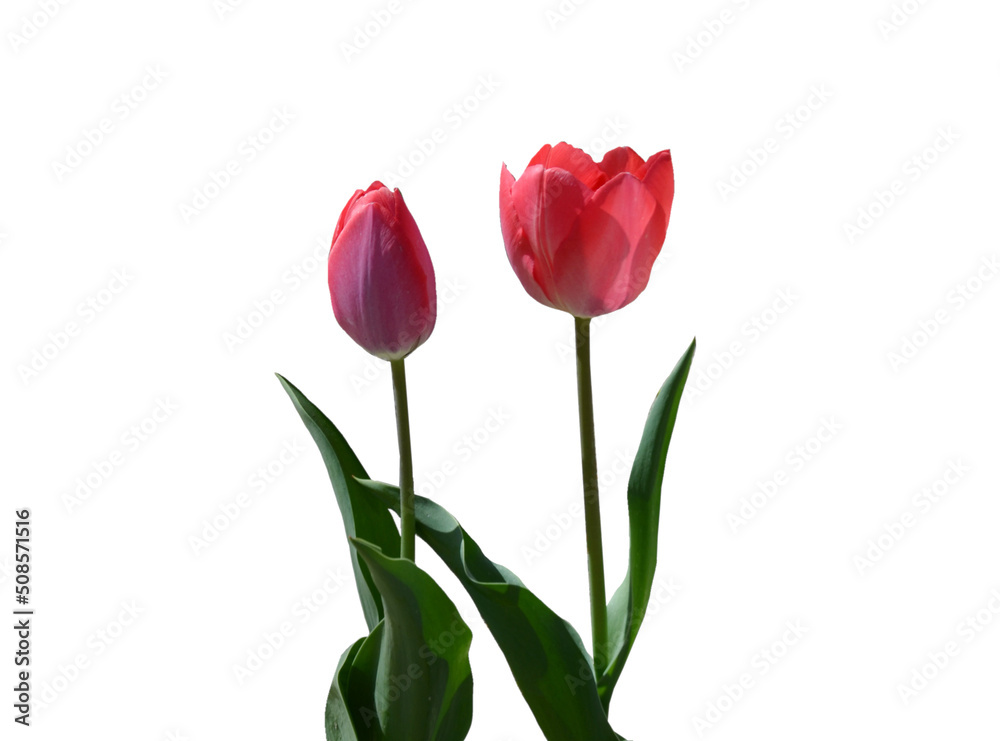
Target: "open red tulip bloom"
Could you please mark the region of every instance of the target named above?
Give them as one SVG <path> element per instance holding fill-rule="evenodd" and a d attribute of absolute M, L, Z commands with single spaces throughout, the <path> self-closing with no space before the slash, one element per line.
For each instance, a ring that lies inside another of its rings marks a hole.
<path fill-rule="evenodd" d="M 388 360 L 397 360 L 409 354 L 430 336 L 436 321 L 436 295 L 434 271 L 428 251 L 417 226 L 398 189 L 391 191 L 377 180 L 366 191 L 358 190 L 345 206 L 335 230 L 328 262 L 331 299 L 336 319 L 352 339 L 373 355 Z"/>
<path fill-rule="evenodd" d="M 653 263 L 663 246 L 674 193 L 673 167 L 669 149 L 659 152 L 645 161 L 628 146 L 610 150 L 599 164 L 581 150 L 562 142 L 555 146 L 545 145 L 534 157 L 520 178 L 515 179 L 504 164 L 501 175 L 500 198 L 501 227 L 510 263 L 527 292 L 539 302 L 579 317 L 593 317 L 612 312 L 632 302 L 646 288 Z"/>

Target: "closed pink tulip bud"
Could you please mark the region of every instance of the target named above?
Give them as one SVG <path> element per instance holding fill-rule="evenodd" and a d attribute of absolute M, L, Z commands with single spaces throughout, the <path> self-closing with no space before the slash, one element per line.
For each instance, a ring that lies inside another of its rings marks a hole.
<path fill-rule="evenodd" d="M 537 153 L 519 179 L 515 179 L 504 164 L 501 175 L 500 198 L 501 227 L 509 260 L 526 291 L 541 303 L 582 318 L 604 315 L 631 303 L 647 286 L 652 266 L 664 243 L 674 192 L 673 167 L 669 150 L 661 151 L 645 161 L 627 146 L 609 151 L 598 164 L 588 154 L 563 142 L 554 146 L 546 145 Z"/>
<path fill-rule="evenodd" d="M 405 357 L 428 339 L 434 327 L 436 318 L 436 297 L 435 278 L 430 256 L 416 224 L 398 189 L 391 191 L 377 180 L 366 191 L 358 190 L 345 206 L 335 230 L 328 261 L 328 278 L 335 318 L 352 339 L 371 354 L 387 360 L 397 360 Z"/>

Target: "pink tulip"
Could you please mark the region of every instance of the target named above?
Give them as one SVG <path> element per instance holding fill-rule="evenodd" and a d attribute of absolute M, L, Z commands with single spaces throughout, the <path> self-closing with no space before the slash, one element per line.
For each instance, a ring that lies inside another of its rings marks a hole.
<path fill-rule="evenodd" d="M 435 278 L 430 256 L 416 224 L 398 189 L 391 191 L 377 180 L 365 191 L 357 190 L 345 207 L 335 229 L 328 262 L 328 278 L 335 318 L 351 338 L 371 354 L 387 360 L 397 360 L 405 357 L 428 339 L 434 327 L 436 318 L 436 299 Z"/>
<path fill-rule="evenodd" d="M 526 291 L 539 302 L 582 318 L 604 315 L 630 303 L 646 288 L 653 263 L 663 246 L 675 188 L 670 150 L 659 152 L 646 161 L 626 146 L 609 151 L 599 164 L 581 150 L 562 142 L 555 146 L 545 145 L 535 156 L 519 179 L 515 179 L 504 164 L 501 175 L 500 198 L 501 227 L 509 260 Z"/>

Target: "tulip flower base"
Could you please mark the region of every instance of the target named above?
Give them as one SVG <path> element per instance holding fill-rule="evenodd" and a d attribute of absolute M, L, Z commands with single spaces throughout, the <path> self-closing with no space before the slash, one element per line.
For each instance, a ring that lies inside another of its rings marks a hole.
<path fill-rule="evenodd" d="M 540 303 L 571 314 L 576 327 L 580 441 L 591 605 L 590 649 L 570 622 L 556 613 L 511 571 L 487 557 L 488 546 L 472 536 L 451 513 L 429 499 L 414 494 L 405 358 L 430 337 L 436 318 L 434 273 L 427 248 L 398 190 L 391 192 L 379 183 L 355 193 L 339 217 L 330 254 L 329 279 L 334 315 L 347 333 L 368 352 L 391 362 L 400 460 L 399 485 L 373 481 L 336 425 L 288 380 L 278 377 L 320 452 L 341 513 L 359 599 L 368 633 L 348 644 L 333 671 L 324 714 L 327 741 L 461 741 L 468 736 L 473 720 L 473 668 L 468 657 L 473 633 L 449 596 L 414 560 L 416 537 L 456 576 L 505 657 L 514 681 L 547 741 L 622 741 L 609 721 L 610 704 L 648 607 L 656 568 L 661 492 L 667 453 L 696 346 L 693 340 L 652 400 L 628 483 L 629 550 L 626 574 L 608 600 L 605 583 L 590 365 L 589 319 L 630 304 L 646 287 L 649 269 L 663 243 L 673 195 L 673 171 L 669 150 L 644 161 L 629 148 L 612 150 L 597 164 L 581 151 L 564 143 L 541 149 L 517 181 L 504 166 L 501 179 L 501 227 L 510 263 L 526 291 Z"/>

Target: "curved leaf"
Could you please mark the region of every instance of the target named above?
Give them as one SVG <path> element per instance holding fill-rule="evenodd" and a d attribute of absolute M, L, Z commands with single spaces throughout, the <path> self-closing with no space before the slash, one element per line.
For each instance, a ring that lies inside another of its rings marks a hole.
<path fill-rule="evenodd" d="M 318 447 L 325 463 L 341 512 L 348 537 L 357 537 L 377 545 L 385 554 L 398 558 L 400 545 L 399 531 L 391 515 L 384 507 L 377 505 L 357 483 L 356 478 L 369 478 L 360 462 L 336 426 L 292 384 L 279 374 L 276 374 Z M 351 548 L 351 558 L 360 599 L 369 631 L 373 630 L 384 616 L 382 601 L 366 565 L 360 560 L 356 551 Z"/>
<path fill-rule="evenodd" d="M 367 565 L 383 597 L 385 616 L 368 637 L 358 642 L 344 655 L 329 695 L 326 715 L 328 741 L 463 741 L 471 726 L 473 688 L 469 656 L 472 634 L 455 607 L 433 579 L 409 560 L 387 557 L 376 546 L 354 538 L 352 544 Z"/>
<path fill-rule="evenodd" d="M 609 707 L 612 694 L 634 643 L 648 606 L 656 567 L 661 493 L 666 457 L 682 393 L 697 344 L 693 341 L 660 389 L 649 412 L 628 484 L 628 499 L 630 542 L 629 563 L 626 578 L 609 602 L 609 643 L 605 667 L 599 680 L 599 692 L 605 708 Z"/>
<path fill-rule="evenodd" d="M 545 605 L 509 570 L 490 561 L 452 515 L 429 499 L 416 496 L 417 535 L 433 549 L 460 581 L 472 599 L 505 656 L 517 684 L 548 741 L 619 741 L 621 737 L 612 730 L 600 700 L 592 662 L 574 628 Z M 388 484 L 360 480 L 391 509 L 398 511 L 399 503 L 398 489 Z"/>
<path fill-rule="evenodd" d="M 368 639 L 362 638 L 355 642 L 341 657 L 327 699 L 325 718 L 326 734 L 328 741 L 359 741 L 359 736 L 355 727 L 353 718 L 347 703 L 347 698 L 349 694 L 349 677 L 359 650 Z"/>

